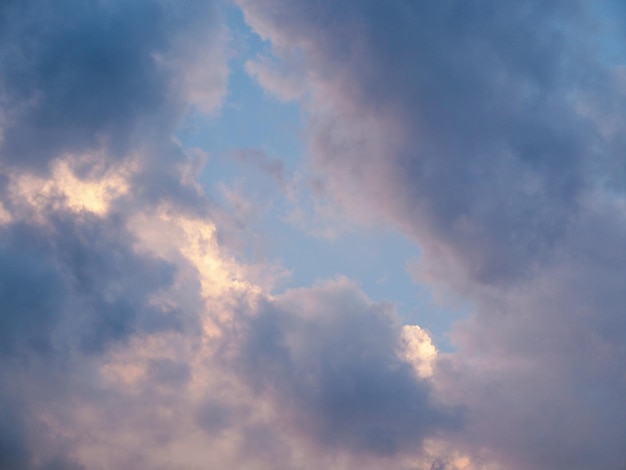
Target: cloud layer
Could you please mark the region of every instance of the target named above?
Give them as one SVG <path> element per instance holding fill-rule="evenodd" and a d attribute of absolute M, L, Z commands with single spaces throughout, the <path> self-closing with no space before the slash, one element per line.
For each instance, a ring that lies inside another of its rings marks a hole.
<path fill-rule="evenodd" d="M 373 304 L 353 285 L 343 279 L 323 286 L 290 291 L 274 301 L 263 305 L 245 328 L 234 368 L 260 393 L 267 393 L 277 400 L 286 416 L 292 415 L 294 424 L 327 448 L 346 448 L 358 453 L 392 455 L 404 448 L 419 447 L 425 437 L 436 434 L 441 430 L 460 427 L 462 421 L 461 410 L 439 408 L 433 404 L 429 382 L 419 378 L 411 364 L 399 354 L 402 333 L 396 316 L 390 306 Z"/>
<path fill-rule="evenodd" d="M 284 292 L 271 292 L 272 266 L 251 266 L 228 248 L 238 225 L 197 183 L 206 155 L 174 137 L 188 113 L 217 114 L 227 93 L 229 38 L 220 5 L 212 2 L 27 0 L 0 4 L 0 469 L 50 470 L 143 469 L 446 469 L 622 468 L 626 462 L 624 416 L 626 409 L 626 324 L 623 320 L 626 219 L 623 190 L 624 69 L 607 59 L 606 43 L 598 31 L 607 12 L 583 2 L 427 2 L 238 0 L 249 27 L 269 41 L 268 55 L 247 63 L 247 72 L 280 100 L 296 100 L 305 112 L 311 169 L 318 195 L 329 198 L 358 222 L 379 222 L 411 236 L 424 253 L 411 274 L 438 294 L 455 296 L 470 304 L 470 315 L 452 327 L 455 352 L 439 353 L 427 332 L 416 325 L 403 325 L 392 303 L 373 302 L 351 279 L 339 278 Z M 286 185 L 283 163 L 254 148 L 232 154 Z"/>
<path fill-rule="evenodd" d="M 608 18 L 584 2 L 519 2 L 515 4 L 455 1 L 384 4 L 380 2 L 289 2 L 278 0 L 264 4 L 243 0 L 239 1 L 251 25 L 273 44 L 273 55 L 250 63 L 248 68 L 262 86 L 282 99 L 298 99 L 309 113 L 309 144 L 316 170 L 325 178 L 327 191 L 359 218 L 389 222 L 414 237 L 424 252 L 414 276 L 439 291 L 459 296 L 472 304 L 471 317 L 454 328 L 453 336 L 459 352 L 442 357 L 435 381 L 443 387 L 440 393 L 468 406 L 467 442 L 472 448 L 491 447 L 503 468 L 621 468 L 626 459 L 619 443 L 624 440 L 624 345 L 620 272 L 624 271 L 619 244 L 624 231 L 623 185 L 618 183 L 623 127 L 617 115 L 625 103 L 620 68 L 604 60 L 606 47 L 599 29 Z"/>

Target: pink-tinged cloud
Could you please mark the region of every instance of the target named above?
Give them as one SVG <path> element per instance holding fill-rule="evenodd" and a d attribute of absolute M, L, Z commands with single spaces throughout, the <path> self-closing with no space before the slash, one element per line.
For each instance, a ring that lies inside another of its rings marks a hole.
<path fill-rule="evenodd" d="M 626 462 L 626 356 L 623 277 L 626 272 L 621 113 L 625 101 L 620 69 L 604 63 L 593 17 L 603 13 L 582 2 L 430 2 L 239 0 L 247 23 L 270 43 L 273 56 L 248 63 L 247 71 L 281 100 L 298 100 L 306 113 L 312 170 L 342 210 L 358 220 L 377 220 L 412 236 L 424 255 L 411 269 L 418 282 L 462 298 L 472 306 L 470 316 L 452 327 L 455 352 L 438 352 L 427 332 L 416 325 L 403 325 L 392 304 L 372 301 L 353 281 L 342 278 L 280 293 L 272 292 L 272 266 L 251 266 L 226 248 L 239 216 L 253 206 L 232 194 L 240 214 L 229 214 L 206 196 L 196 177 L 206 157 L 173 138 L 187 112 L 218 113 L 227 89 L 228 34 L 216 3 L 171 0 L 101 1 L 8 0 L 0 5 L 0 470 L 191 469 L 373 469 L 414 470 L 622 468 Z M 285 184 L 282 164 L 263 153 L 248 151 L 233 155 Z"/>
<path fill-rule="evenodd" d="M 0 378 L 0 469 L 46 470 L 260 468 L 411 468 L 435 463 L 463 469 L 473 460 L 462 449 L 450 448 L 446 437 L 457 435 L 464 422 L 464 409 L 436 398 L 432 378 L 437 353 L 426 331 L 403 328 L 392 305 L 373 302 L 352 282 L 342 279 L 273 296 L 268 291 L 270 282 L 258 266 L 248 266 L 223 247 L 233 222 L 205 195 L 196 178 L 204 157 L 174 139 L 176 128 L 189 110 L 216 113 L 226 90 L 227 35 L 214 3 L 159 1 L 118 2 L 34 1 L 4 2 L 0 8 Z M 282 181 L 282 168 L 263 156 L 252 162 Z"/>
<path fill-rule="evenodd" d="M 399 353 L 402 347 L 402 329 L 397 317 L 390 305 L 371 303 L 357 287 L 343 279 L 313 288 L 293 290 L 269 301 L 262 302 L 252 316 L 242 325 L 237 324 L 233 336 L 226 339 L 227 361 L 259 395 L 268 396 L 281 408 L 283 417 L 301 432 L 313 438 L 322 448 L 351 450 L 356 453 L 392 456 L 402 450 L 418 451 L 426 438 L 462 427 L 462 409 L 448 408 L 435 402 L 429 381 L 420 377 L 411 363 Z M 415 360 L 418 364 L 426 354 L 417 354 Z M 229 341 L 234 341 L 236 345 L 229 348 Z"/>
<path fill-rule="evenodd" d="M 418 281 L 463 298 L 472 305 L 471 317 L 455 326 L 452 337 L 459 351 L 443 356 L 434 377 L 440 395 L 467 409 L 466 435 L 455 443 L 471 453 L 490 448 L 498 468 L 621 468 L 626 462 L 624 416 L 626 409 L 626 356 L 623 279 L 626 265 L 621 248 L 626 220 L 623 208 L 623 130 L 614 124 L 616 115 L 626 102 L 616 69 L 602 59 L 605 46 L 596 26 L 608 18 L 585 2 L 483 2 L 273 1 L 261 3 L 239 0 L 248 23 L 273 45 L 274 58 L 258 60 L 249 70 L 271 93 L 300 101 L 308 116 L 311 159 L 335 198 L 357 218 L 388 221 L 414 238 L 424 253 L 414 273 Z M 604 2 L 608 12 L 616 3 Z"/>

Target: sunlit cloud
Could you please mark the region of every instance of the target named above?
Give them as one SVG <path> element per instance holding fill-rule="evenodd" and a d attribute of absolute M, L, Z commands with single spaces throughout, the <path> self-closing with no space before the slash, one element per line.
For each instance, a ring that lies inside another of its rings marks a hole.
<path fill-rule="evenodd" d="M 66 209 L 77 213 L 86 212 L 99 216 L 104 216 L 108 212 L 111 202 L 128 193 L 129 189 L 128 177 L 132 172 L 132 163 L 108 170 L 94 177 L 78 178 L 74 169 L 78 165 L 69 158 L 56 161 L 52 166 L 49 177 L 44 177 L 27 172 L 21 172 L 11 175 L 8 186 L 8 199 L 15 208 L 17 214 L 31 212 L 36 219 L 43 220 L 46 212 L 52 210 Z"/>

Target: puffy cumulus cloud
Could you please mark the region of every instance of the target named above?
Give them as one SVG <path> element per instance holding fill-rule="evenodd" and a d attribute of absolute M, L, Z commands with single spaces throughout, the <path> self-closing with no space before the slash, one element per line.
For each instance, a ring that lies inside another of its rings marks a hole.
<path fill-rule="evenodd" d="M 461 411 L 438 402 L 420 367 L 432 363 L 434 351 L 426 333 L 414 326 L 404 332 L 391 305 L 372 303 L 356 286 L 343 279 L 308 289 L 298 289 L 273 298 L 248 279 L 254 276 L 219 246 L 217 226 L 207 217 L 185 212 L 176 202 L 150 204 L 126 191 L 86 191 L 98 202 L 77 206 L 71 194 L 84 188 L 126 187 L 133 176 L 133 166 L 82 181 L 65 159 L 59 172 L 53 170 L 35 197 L 24 197 L 24 185 L 8 184 L 6 194 L 12 220 L 2 228 L 2 330 L 0 351 L 3 425 L 0 434 L 0 463 L 7 468 L 40 469 L 173 468 L 320 468 L 379 468 L 380 464 L 408 470 L 436 464 L 441 468 L 462 468 L 470 457 L 442 452 L 442 437 L 455 433 L 462 424 Z M 65 187 L 76 178 L 82 183 Z"/>
<path fill-rule="evenodd" d="M 458 449 L 448 450 L 444 437 L 455 434 L 460 422 L 459 410 L 448 408 L 431 395 L 431 384 L 417 376 L 410 365 L 395 353 L 402 332 L 391 306 L 372 303 L 353 285 L 342 279 L 312 288 L 293 290 L 275 298 L 232 284 L 240 296 L 212 293 L 201 316 L 214 327 L 197 335 L 171 330 L 136 336 L 115 346 L 95 364 L 98 403 L 89 395 L 72 393 L 72 410 L 42 409 L 44 423 L 61 435 L 77 460 L 89 468 L 202 468 L 218 466 L 266 469 L 274 468 L 331 469 L 388 467 L 398 469 L 444 468 L 449 469 L 484 468 Z M 188 295 L 174 290 L 167 298 Z M 77 374 L 75 381 L 85 380 Z"/>
<path fill-rule="evenodd" d="M 219 248 L 215 226 L 205 218 L 190 218 L 164 206 L 130 214 L 117 226 L 109 218 L 122 216 L 122 211 L 104 216 L 78 216 L 68 207 L 62 223 L 47 219 L 43 234 L 29 234 L 28 226 L 21 228 L 21 251 L 28 261 L 7 259 L 1 299 L 5 307 L 1 381 L 6 386 L 7 425 L 25 431 L 3 435 L 2 457 L 16 468 L 46 468 L 52 460 L 63 468 L 203 468 L 224 465 L 234 468 L 318 468 L 321 461 L 328 468 L 378 468 L 381 464 L 410 470 L 444 460 L 437 440 L 462 426 L 461 411 L 437 402 L 428 383 L 399 352 L 407 344 L 431 344 L 425 332 L 416 329 L 406 338 L 391 305 L 371 303 L 358 288 L 345 279 L 272 297 L 247 280 L 247 270 Z M 410 358 L 416 365 L 431 362 L 433 350 L 413 348 Z M 470 457 L 461 455 L 446 468 L 457 468 Z M 39 244 L 46 263 L 33 255 L 31 246 Z M 33 300 L 25 294 L 26 287 L 41 294 Z M 49 231 L 62 229 L 63 243 Z M 7 235 L 12 247 L 19 245 Z"/>
<path fill-rule="evenodd" d="M 401 335 L 400 356 L 412 364 L 417 374 L 421 377 L 429 377 L 433 375 L 434 364 L 437 356 L 437 350 L 427 332 L 417 325 L 405 325 L 402 329 Z"/>
<path fill-rule="evenodd" d="M 390 221 L 418 241 L 423 255 L 415 274 L 419 281 L 461 297 L 473 305 L 469 318 L 455 327 L 452 336 L 459 351 L 441 356 L 433 380 L 438 395 L 467 407 L 466 434 L 454 446 L 477 458 L 484 449 L 501 469 L 622 468 L 626 462 L 622 418 L 626 409 L 624 356 L 623 277 L 622 248 L 624 219 L 623 150 L 624 135 L 621 119 L 625 103 L 621 67 L 625 57 L 606 42 L 607 12 L 622 11 L 617 2 L 549 2 L 394 2 L 366 1 L 329 2 L 239 0 L 249 25 L 273 45 L 273 57 L 262 57 L 247 68 L 266 89 L 284 99 L 298 99 L 307 113 L 311 159 L 331 194 L 358 218 Z M 619 25 L 612 42 L 624 34 Z"/>
<path fill-rule="evenodd" d="M 308 289 L 296 289 L 262 303 L 244 328 L 237 328 L 236 351 L 226 349 L 234 368 L 259 393 L 269 395 L 298 431 L 311 436 L 323 447 L 349 449 L 358 453 L 392 455 L 408 448 L 418 449 L 425 437 L 462 426 L 461 410 L 447 409 L 434 403 L 429 384 L 415 373 L 409 362 L 402 359 L 398 353 L 402 331 L 397 318 L 388 305 L 372 303 L 353 285 L 343 278 L 334 282 Z M 421 355 L 414 348 L 412 359 L 432 361 L 431 350 Z"/>

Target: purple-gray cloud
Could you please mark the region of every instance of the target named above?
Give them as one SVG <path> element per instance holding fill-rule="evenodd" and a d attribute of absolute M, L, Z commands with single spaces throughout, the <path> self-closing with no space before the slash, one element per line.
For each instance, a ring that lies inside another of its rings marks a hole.
<path fill-rule="evenodd" d="M 500 468 L 620 468 L 625 464 L 623 416 L 626 410 L 623 291 L 624 264 L 621 257 L 624 225 L 622 170 L 624 92 L 621 70 L 603 61 L 607 46 L 600 34 L 603 8 L 617 7 L 612 1 L 593 6 L 586 2 L 485 2 L 273 1 L 261 3 L 239 0 L 250 26 L 271 42 L 280 67 L 263 58 L 248 67 L 261 84 L 284 99 L 298 97 L 309 116 L 309 141 L 313 162 L 337 200 L 359 217 L 388 221 L 415 238 L 424 254 L 415 276 L 435 289 L 447 289 L 473 303 L 471 317 L 453 330 L 458 353 L 445 355 L 434 381 L 441 385 L 440 393 L 468 407 L 468 427 L 464 448 L 493 450 Z"/>
<path fill-rule="evenodd" d="M 197 184 L 198 157 L 172 138 L 187 109 L 214 112 L 224 94 L 227 69 L 223 27 L 213 3 L 155 1 L 121 2 L 31 1 L 2 3 L 0 11 L 0 357 L 0 468 L 15 470 L 234 468 L 334 468 L 343 464 L 375 469 L 379 462 L 411 468 L 395 459 L 400 454 L 439 453 L 426 449 L 429 440 L 456 431 L 462 422 L 461 408 L 437 402 L 429 379 L 418 375 L 410 360 L 420 361 L 419 353 L 404 359 L 402 329 L 391 306 L 371 303 L 355 286 L 343 281 L 272 297 L 248 279 L 254 276 L 217 242 L 229 232 L 215 223 L 229 224 Z M 282 167 L 262 155 L 254 163 L 284 183 Z M 287 358 L 272 354 L 285 338 L 295 336 L 303 340 L 286 348 Z M 314 367 L 305 383 L 298 380 Z"/>
<path fill-rule="evenodd" d="M 462 409 L 450 409 L 434 403 L 429 381 L 418 378 L 410 364 L 399 357 L 401 327 L 391 305 L 371 303 L 354 284 L 341 280 L 327 285 L 289 291 L 274 301 L 264 302 L 246 324 L 238 326 L 237 331 L 242 337 L 229 338 L 237 343 L 233 367 L 256 392 L 270 395 L 281 409 L 283 415 L 294 422 L 297 429 L 311 436 L 325 448 L 346 448 L 358 453 L 392 456 L 403 449 L 419 449 L 424 439 L 462 426 Z"/>
<path fill-rule="evenodd" d="M 280 1 L 266 8 L 256 2 L 242 2 L 254 26 L 276 43 L 276 49 L 293 51 L 295 80 L 309 81 L 315 95 L 310 101 L 314 113 L 311 128 L 314 158 L 327 172 L 338 196 L 357 206 L 362 192 L 349 193 L 352 183 L 363 185 L 384 212 L 419 234 L 421 227 L 437 234 L 471 274 L 499 283 L 524 274 L 538 259 L 548 256 L 577 208 L 579 193 L 585 188 L 585 164 L 597 142 L 597 129 L 575 111 L 573 96 L 591 78 L 604 84 L 608 79 L 585 54 L 590 48 L 570 30 L 577 25 L 582 7 L 576 2 L 528 2 L 498 6 L 490 2 L 450 2 L 389 6 L 376 1 L 337 5 L 333 2 L 284 6 Z M 308 60 L 304 65 L 296 51 L 300 49 Z"/>
<path fill-rule="evenodd" d="M 182 148 L 172 142 L 175 124 L 190 105 L 207 110 L 218 105 L 224 91 L 226 66 L 221 47 L 221 28 L 214 3 L 141 1 L 137 2 L 61 1 L 2 2 L 0 6 L 0 308 L 0 468 L 9 470 L 97 468 L 95 458 L 81 456 L 70 436 L 78 429 L 69 424 L 73 411 L 85 403 L 114 402 L 95 371 L 102 368 L 111 352 L 141 337 L 186 333 L 192 342 L 200 326 L 199 311 L 156 299 L 175 284 L 180 267 L 153 254 L 137 251 L 137 236 L 128 227 L 132 217 L 166 203 L 184 213 L 206 214 L 209 203 L 185 177 L 192 163 Z M 155 361 L 147 372 L 155 384 L 170 380 L 183 382 L 184 375 L 166 362 Z M 207 77 L 208 95 L 194 88 L 201 76 Z M 212 71 L 195 70 L 208 56 L 211 60 Z M 187 300 L 199 303 L 197 290 Z"/>
<path fill-rule="evenodd" d="M 252 280 L 261 276 L 228 251 L 228 213 L 216 210 L 196 181 L 199 158 L 172 137 L 186 111 L 216 112 L 227 88 L 227 36 L 214 2 L 29 0 L 0 3 L 0 469 L 57 470 L 218 468 L 351 469 L 623 468 L 626 415 L 626 323 L 623 319 L 626 227 L 622 165 L 624 88 L 623 70 L 603 62 L 604 44 L 596 35 L 602 11 L 578 1 L 467 2 L 452 0 L 429 2 L 239 0 L 248 23 L 271 42 L 275 57 L 250 63 L 246 70 L 283 99 L 299 99 L 305 110 L 314 175 L 347 213 L 392 224 L 415 238 L 424 254 L 413 274 L 434 289 L 446 289 L 472 303 L 472 313 L 451 330 L 458 351 L 437 355 L 424 330 L 403 328 L 392 305 L 372 302 L 354 283 L 341 279 L 272 296 Z M 246 151 L 235 156 L 285 183 L 282 165 L 263 154 Z"/>
<path fill-rule="evenodd" d="M 216 11 L 212 2 L 141 1 L 132 3 L 91 1 L 80 3 L 71 0 L 59 2 L 29 0 L 22 2 L 5 2 L 0 6 L 1 54 L 0 91 L 2 99 L 2 155 L 5 162 L 40 169 L 59 154 L 106 149 L 110 158 L 125 156 L 137 141 L 137 134 L 153 133 L 171 128 L 180 114 L 184 99 L 194 95 L 192 90 L 184 90 L 185 78 L 190 72 L 181 59 L 194 54 L 195 47 L 204 46 L 203 54 L 210 55 L 210 42 L 216 31 Z M 187 44 L 187 51 L 178 51 L 179 44 L 188 37 L 195 37 L 196 44 Z M 177 69 L 169 66 L 171 54 L 177 54 Z"/>

